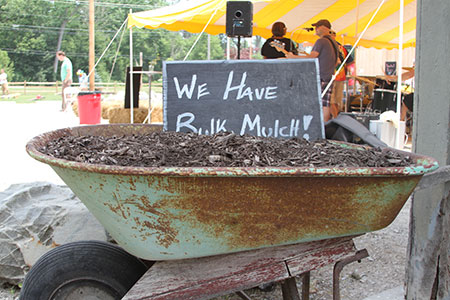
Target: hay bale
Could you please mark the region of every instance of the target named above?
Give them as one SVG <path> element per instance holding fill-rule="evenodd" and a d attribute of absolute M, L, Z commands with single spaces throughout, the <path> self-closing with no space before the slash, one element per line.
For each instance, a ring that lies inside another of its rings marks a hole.
<path fill-rule="evenodd" d="M 105 119 L 109 119 L 109 113 L 110 109 L 117 108 L 124 108 L 124 101 L 119 101 L 113 100 L 115 101 L 102 101 L 102 118 Z M 148 108 L 148 101 L 140 101 L 139 104 L 139 108 L 143 108 L 147 110 Z"/>
<path fill-rule="evenodd" d="M 109 123 L 130 123 L 130 109 L 120 108 L 115 107 L 108 110 L 108 115 Z M 143 123 L 147 117 L 148 113 L 148 108 L 139 107 L 134 109 L 134 123 Z M 151 113 L 151 123 L 163 123 L 163 116 L 162 107 L 154 107 Z"/>
<path fill-rule="evenodd" d="M 73 101 L 71 104 L 72 109 L 75 115 L 78 117 L 78 101 Z"/>
<path fill-rule="evenodd" d="M 124 109 L 124 93 L 120 93 L 113 95 L 108 95 L 104 99 L 102 95 L 101 108 L 101 115 L 102 119 L 109 119 L 111 115 L 109 111 L 114 109 L 113 117 L 113 121 L 110 120 L 110 123 L 123 123 L 118 121 L 118 119 L 122 121 L 126 114 L 127 113 L 118 113 L 119 109 Z M 162 105 L 162 95 L 152 92 L 152 104 L 153 110 L 151 114 L 151 123 L 162 123 L 163 118 Z M 148 108 L 149 104 L 148 99 L 148 94 L 141 92 L 140 95 L 139 107 L 135 111 L 137 110 L 139 115 L 134 117 L 136 123 L 142 123 L 145 119 L 148 113 Z M 73 111 L 76 116 L 78 116 L 78 101 L 73 101 L 71 106 Z M 129 115 L 129 108 L 128 111 L 128 117 L 125 123 L 129 123 L 130 118 Z M 141 122 L 141 114 L 145 115 Z M 142 110 L 145 110 L 145 113 L 142 113 Z M 119 117 L 123 115 L 123 117 Z"/>
<path fill-rule="evenodd" d="M 101 104 L 101 115 L 102 119 L 108 119 L 109 117 L 109 113 L 108 111 L 113 108 L 123 108 L 125 102 L 121 101 L 114 100 L 104 101 L 102 99 Z M 78 116 L 78 101 L 74 101 L 71 106 L 73 111 L 76 116 Z M 140 107 L 147 109 L 148 105 L 148 100 L 147 102 L 143 101 L 140 101 Z"/>
<path fill-rule="evenodd" d="M 114 107 L 116 108 L 109 108 L 108 113 L 109 123 L 130 123 L 130 109 L 121 108 Z M 134 117 L 133 123 L 143 123 L 146 118 L 148 113 L 148 109 L 146 108 L 137 108 L 133 109 L 133 119 Z"/>
<path fill-rule="evenodd" d="M 154 106 L 152 111 L 151 114 L 151 123 L 162 123 L 163 121 L 163 111 L 161 106 Z"/>
<path fill-rule="evenodd" d="M 109 110 L 115 108 L 123 108 L 124 104 L 124 102 L 123 101 L 115 100 L 109 100 L 107 101 L 102 101 L 102 105 L 101 107 L 102 109 L 101 114 L 103 119 L 109 119 Z"/>

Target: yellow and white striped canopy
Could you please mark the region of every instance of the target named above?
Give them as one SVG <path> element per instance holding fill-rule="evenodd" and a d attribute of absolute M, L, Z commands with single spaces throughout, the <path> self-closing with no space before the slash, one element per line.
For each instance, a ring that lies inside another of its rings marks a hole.
<path fill-rule="evenodd" d="M 287 25 L 288 29 L 287 36 L 298 42 L 314 42 L 317 38 L 314 33 L 302 30 L 320 19 L 328 19 L 337 35 L 340 42 L 346 44 L 354 44 L 379 7 L 383 0 L 253 0 L 253 34 L 267 38 L 271 36 L 271 27 L 274 22 L 281 21 Z M 226 17 L 226 0 L 192 0 L 181 2 L 175 5 L 154 10 L 135 13 L 129 15 L 128 24 L 129 28 L 134 26 L 141 28 L 163 28 L 173 31 L 184 30 L 193 33 L 200 33 L 203 29 L 207 33 L 215 35 L 221 33 L 225 33 Z M 399 39 L 400 9 L 400 0 L 384 0 L 383 4 L 359 42 L 359 46 L 389 49 L 398 48 Z M 416 42 L 416 0 L 404 0 L 403 37 L 403 47 L 414 47 Z"/>

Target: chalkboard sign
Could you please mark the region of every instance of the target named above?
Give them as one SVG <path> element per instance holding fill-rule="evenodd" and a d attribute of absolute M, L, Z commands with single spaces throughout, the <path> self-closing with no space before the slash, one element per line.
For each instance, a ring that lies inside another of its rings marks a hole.
<path fill-rule="evenodd" d="M 164 116 L 163 126 L 165 130 L 180 132 L 192 132 L 209 135 L 223 131 L 233 132 L 240 135 L 249 134 L 258 136 L 287 138 L 296 137 L 312 140 L 324 137 L 322 107 L 320 97 L 320 87 L 318 63 L 317 59 L 282 59 L 278 60 L 212 61 L 164 62 L 163 69 Z"/>
<path fill-rule="evenodd" d="M 385 74 L 388 75 L 396 75 L 396 71 L 397 67 L 396 61 L 386 61 L 385 64 Z"/>

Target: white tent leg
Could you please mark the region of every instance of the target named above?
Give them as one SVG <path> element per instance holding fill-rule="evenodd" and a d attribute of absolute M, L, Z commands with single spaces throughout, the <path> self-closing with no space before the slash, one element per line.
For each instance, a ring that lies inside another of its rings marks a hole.
<path fill-rule="evenodd" d="M 402 103 L 401 92 L 402 79 L 403 55 L 403 32 L 404 4 L 404 0 L 400 0 L 399 23 L 399 43 L 398 58 L 397 77 L 398 75 L 397 82 L 397 105 L 396 109 L 398 121 L 398 127 L 396 131 L 396 143 L 395 141 L 396 148 L 401 149 L 403 148 L 401 144 L 404 138 L 402 133 L 400 124 L 401 120 L 401 107 Z"/>
<path fill-rule="evenodd" d="M 130 75 L 129 73 L 130 79 L 130 123 L 133 123 L 134 119 L 134 113 L 133 85 L 133 44 L 132 27 L 129 28 L 130 32 Z M 132 11 L 130 8 L 130 13 L 131 15 Z"/>
<path fill-rule="evenodd" d="M 227 37 L 226 52 L 226 59 L 229 60 L 230 60 L 230 39 L 231 38 Z"/>

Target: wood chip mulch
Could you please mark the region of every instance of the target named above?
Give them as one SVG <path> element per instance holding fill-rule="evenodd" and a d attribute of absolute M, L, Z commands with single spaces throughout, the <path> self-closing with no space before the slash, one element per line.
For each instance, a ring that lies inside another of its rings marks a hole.
<path fill-rule="evenodd" d="M 145 167 L 251 167 L 352 167 L 394 167 L 409 166 L 413 163 L 410 157 L 393 151 L 382 151 L 378 148 L 352 149 L 342 147 L 328 140 L 322 140 L 311 142 L 301 139 L 277 139 L 251 136 L 247 135 L 241 136 L 231 133 L 220 133 L 210 136 L 191 133 L 160 132 L 145 135 L 121 136 L 106 137 L 102 136 L 65 136 L 50 142 L 39 151 L 53 157 L 79 162 L 94 164 Z"/>

